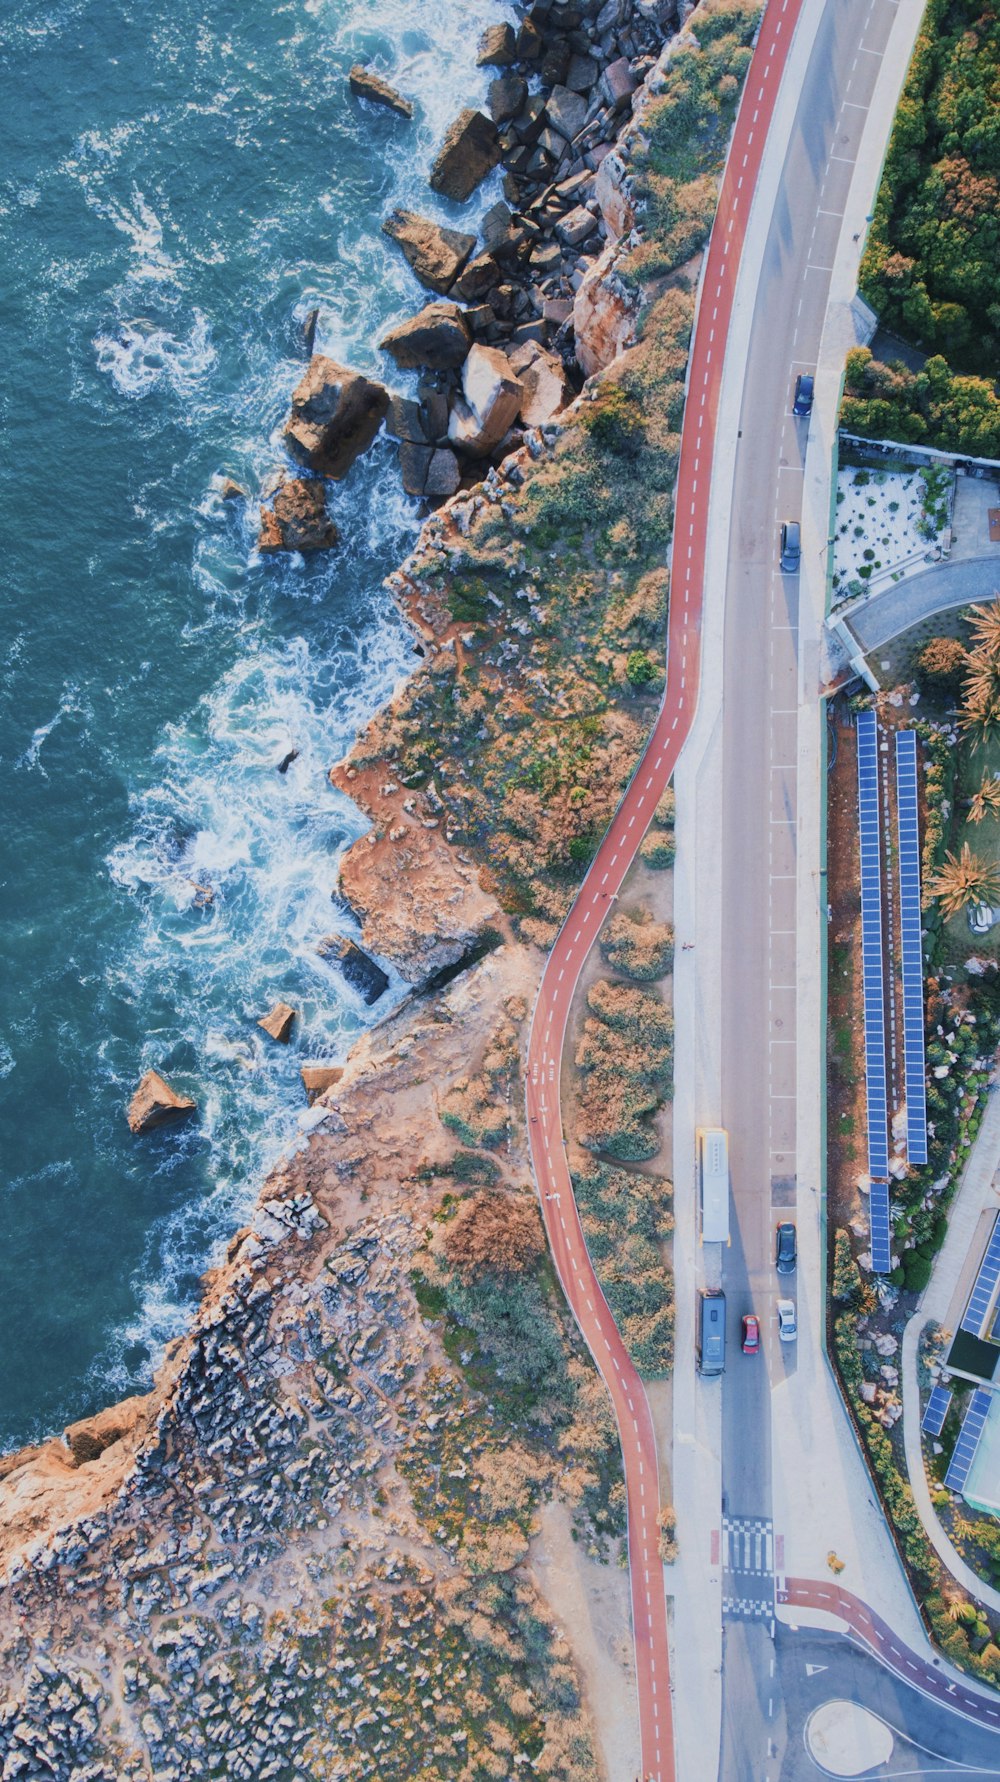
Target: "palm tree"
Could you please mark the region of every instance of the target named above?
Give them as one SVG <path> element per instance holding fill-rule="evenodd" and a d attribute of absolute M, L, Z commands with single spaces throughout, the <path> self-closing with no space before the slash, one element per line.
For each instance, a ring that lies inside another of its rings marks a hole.
<path fill-rule="evenodd" d="M 970 905 L 991 906 L 1000 902 L 1000 865 L 991 861 L 987 861 L 972 853 L 969 844 L 964 842 L 958 855 L 948 851 L 938 874 L 930 881 L 929 889 L 939 900 L 943 914 L 947 917 L 955 916 Z"/>
<path fill-rule="evenodd" d="M 974 749 L 984 746 L 1000 736 L 1000 667 L 974 661 L 963 687 L 963 707 L 959 716 L 960 727 L 972 735 Z"/>
<path fill-rule="evenodd" d="M 971 655 L 980 656 L 995 664 L 1000 662 L 1000 598 L 989 605 L 977 604 L 971 608 L 970 626 L 972 634 Z"/>
<path fill-rule="evenodd" d="M 986 773 L 979 788 L 970 801 L 969 820 L 977 824 L 982 821 L 989 811 L 996 812 L 1000 811 L 1000 780 Z"/>

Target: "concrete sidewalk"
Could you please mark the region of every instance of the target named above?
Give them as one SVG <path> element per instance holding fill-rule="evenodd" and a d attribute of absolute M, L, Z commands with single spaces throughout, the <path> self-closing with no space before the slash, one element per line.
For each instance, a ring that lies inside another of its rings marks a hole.
<path fill-rule="evenodd" d="M 933 1505 L 922 1453 L 917 1355 L 920 1334 L 929 1322 L 943 1324 L 954 1315 L 953 1306 L 982 1214 L 1000 1209 L 997 1175 L 1000 1170 L 1000 1091 L 994 1084 L 980 1131 L 970 1154 L 949 1217 L 948 1234 L 920 1306 L 905 1326 L 901 1349 L 900 1368 L 903 1396 L 903 1433 L 909 1481 L 924 1528 L 942 1563 L 968 1594 L 995 1611 L 1000 1611 L 1000 1592 L 978 1577 L 962 1558 L 940 1522 Z"/>

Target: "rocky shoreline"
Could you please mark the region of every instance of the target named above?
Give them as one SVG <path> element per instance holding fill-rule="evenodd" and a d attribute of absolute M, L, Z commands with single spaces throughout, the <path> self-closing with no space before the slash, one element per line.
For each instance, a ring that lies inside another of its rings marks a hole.
<path fill-rule="evenodd" d="M 291 458 L 312 476 L 281 470 L 261 516 L 260 551 L 323 551 L 338 544 L 337 528 L 326 511 L 324 479 L 340 480 L 384 425 L 397 444 L 405 492 L 436 506 L 517 450 L 529 428 L 547 425 L 571 402 L 585 378 L 606 364 L 627 339 L 628 316 L 607 303 L 609 250 L 632 223 L 617 199 L 616 167 L 604 168 L 678 13 L 675 0 L 532 0 L 517 30 L 507 22 L 487 29 L 480 43 L 479 64 L 497 70 L 487 94 L 487 112 L 463 108 L 446 134 L 429 175 L 431 190 L 462 204 L 497 166 L 503 169 L 503 197 L 487 211 L 478 236 L 399 208 L 386 217 L 382 230 L 404 255 L 419 282 L 437 298 L 379 341 L 398 368 L 419 372 L 414 395 L 401 395 L 324 355 L 313 355 L 294 396 L 284 439 Z M 413 106 L 372 69 L 355 66 L 349 80 L 358 101 L 388 108 L 409 122 Z"/>
<path fill-rule="evenodd" d="M 527 1543 L 537 1505 L 562 1503 L 585 1547 L 600 1552 L 622 1527 L 617 1439 L 601 1384 L 549 1282 L 526 1244 L 525 1276 L 506 1276 L 504 1316 L 497 1325 L 489 1277 L 462 1276 L 445 1239 L 457 1206 L 489 1207 L 500 1229 L 537 1221 L 520 1105 L 521 1062 L 544 927 L 525 918 L 518 932 L 488 873 L 460 844 L 455 788 L 405 773 L 382 730 L 396 720 L 388 707 L 331 775 L 373 819 L 341 863 L 341 888 L 362 922 L 362 942 L 425 990 L 358 1043 L 344 1065 L 314 1085 L 316 1124 L 307 1147 L 264 1184 L 250 1225 L 206 1278 L 204 1297 L 187 1336 L 170 1347 L 150 1393 L 73 1424 L 63 1437 L 0 1459 L 0 1767 L 12 1777 L 66 1777 L 67 1782 L 189 1782 L 211 1775 L 420 1780 L 533 1774 L 575 1782 L 604 1775 L 570 1646 L 539 1593 Z M 455 452 L 459 482 L 390 583 L 419 641 L 416 683 L 446 684 L 476 645 L 461 610 L 449 610 L 437 573 L 474 552 L 494 519 L 507 525 L 515 497 L 554 464 L 562 428 L 595 394 L 584 381 L 619 359 L 631 343 L 640 298 L 618 269 L 637 239 L 627 157 L 615 140 L 641 140 L 644 106 L 658 94 L 667 59 L 654 60 L 670 11 L 651 0 L 541 1 L 525 13 L 512 58 L 496 75 L 518 107 L 496 130 L 508 181 L 509 238 L 488 298 L 396 331 L 397 361 L 427 354 L 429 341 L 460 363 L 423 368 L 419 400 L 393 398 L 369 380 L 347 393 L 315 355 L 296 396 L 290 426 L 305 476 L 287 478 L 263 524 L 275 528 L 273 549 L 329 525 L 325 479 L 343 471 L 352 443 L 373 436 L 386 417 L 430 455 Z M 502 358 L 518 411 L 488 451 L 476 458 L 452 432 L 493 414 L 466 371 L 476 349 Z M 562 90 L 584 104 L 581 127 L 571 137 L 555 130 Z M 511 52 L 509 26 L 488 34 L 493 55 Z M 620 726 L 626 755 L 642 734 L 641 718 Z M 516 575 L 520 547 L 506 534 L 502 559 Z M 665 598 L 664 577 L 626 626 Z"/>

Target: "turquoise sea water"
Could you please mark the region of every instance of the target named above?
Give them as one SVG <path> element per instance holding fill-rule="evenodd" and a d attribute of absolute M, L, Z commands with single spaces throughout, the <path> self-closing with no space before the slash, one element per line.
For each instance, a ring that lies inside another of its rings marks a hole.
<path fill-rule="evenodd" d="M 365 823 L 325 777 L 366 716 L 406 671 L 411 645 L 380 580 L 407 550 L 419 518 L 400 490 L 393 446 L 383 438 L 331 497 L 344 546 L 318 561 L 256 559 L 256 509 L 220 501 L 217 478 L 231 475 L 253 494 L 281 460 L 280 427 L 302 365 L 301 318 L 320 306 L 318 347 L 363 368 L 383 367 L 374 336 L 420 304 L 420 291 L 378 224 L 397 201 L 452 220 L 476 217 L 497 195 L 497 175 L 461 213 L 432 199 L 424 183 L 434 144 L 459 106 L 482 97 L 486 76 L 474 66 L 478 32 L 505 12 L 496 0 L 353 0 L 199 5 L 193 0 L 8 0 L 0 42 L 0 363 L 3 624 L 0 633 L 0 781 L 3 817 L 0 927 L 0 1448 L 33 1438 L 147 1381 L 160 1346 L 185 1324 L 200 1273 L 250 1205 L 264 1167 L 302 1135 L 301 1059 L 341 1054 L 371 1017 L 313 950 L 336 920 L 329 901 L 339 853 Z M 154 1065 L 197 1098 L 200 1119 L 183 1133 L 132 1139 L 123 1112 L 139 1074 Z M 346 68 L 366 54 L 418 102 L 414 125 L 360 106 L 346 95 Z M 303 1011 L 299 1036 L 286 1052 L 257 1033 L 254 1020 L 280 995 Z M 213 886 L 212 907 L 194 908 L 192 881 Z M 300 755 L 283 778 L 275 764 L 294 746 Z"/>

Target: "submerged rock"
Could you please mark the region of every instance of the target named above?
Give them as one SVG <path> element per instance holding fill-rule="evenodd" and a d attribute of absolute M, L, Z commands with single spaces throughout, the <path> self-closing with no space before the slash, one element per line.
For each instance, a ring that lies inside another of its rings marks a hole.
<path fill-rule="evenodd" d="M 361 64 L 355 64 L 349 71 L 350 90 L 357 96 L 389 109 L 407 118 L 413 118 L 413 105 L 378 74 Z"/>
<path fill-rule="evenodd" d="M 297 1012 L 292 1006 L 279 1000 L 266 1015 L 258 1020 L 257 1025 L 276 1042 L 288 1044 Z"/>
<path fill-rule="evenodd" d="M 285 428 L 285 441 L 292 456 L 320 474 L 339 480 L 346 476 L 356 458 L 370 446 L 381 425 L 389 405 L 389 393 L 383 386 L 325 356 L 315 354 L 292 396 L 292 414 Z"/>
<path fill-rule="evenodd" d="M 382 226 L 383 232 L 399 245 L 419 281 L 431 290 L 444 294 L 449 292 L 476 247 L 476 237 L 446 228 L 409 210 L 397 208 L 387 217 Z"/>
<path fill-rule="evenodd" d="M 346 981 L 361 994 L 365 1002 L 370 1006 L 383 995 L 389 984 L 388 975 L 353 941 L 334 932 L 326 936 L 317 944 L 317 952 L 324 958 L 337 960 Z"/>
<path fill-rule="evenodd" d="M 523 395 L 523 387 L 513 371 L 509 359 L 500 350 L 475 343 L 466 360 L 463 375 L 463 395 L 456 400 L 449 423 L 449 437 L 459 450 L 473 457 L 487 456 L 506 434 L 518 415 Z"/>
<path fill-rule="evenodd" d="M 262 512 L 258 549 L 265 554 L 287 551 L 309 553 L 331 548 L 339 541 L 338 529 L 326 512 L 324 484 L 319 480 L 283 478 L 275 495 L 271 508 Z"/>
<path fill-rule="evenodd" d="M 188 1117 L 196 1110 L 196 1104 L 192 1099 L 176 1092 L 160 1074 L 151 1070 L 143 1075 L 131 1100 L 127 1114 L 128 1123 L 133 1134 L 142 1134 L 163 1124 Z"/>
<path fill-rule="evenodd" d="M 379 342 L 380 349 L 390 353 L 398 366 L 405 369 L 424 367 L 435 370 L 455 369 L 464 362 L 471 344 L 471 335 L 460 308 L 452 302 L 429 303 L 415 316 L 388 332 Z"/>
<path fill-rule="evenodd" d="M 472 108 L 465 108 L 451 125 L 430 171 L 429 184 L 434 191 L 459 202 L 465 201 L 486 176 L 499 163 L 501 153 L 498 132 L 492 119 Z"/>

